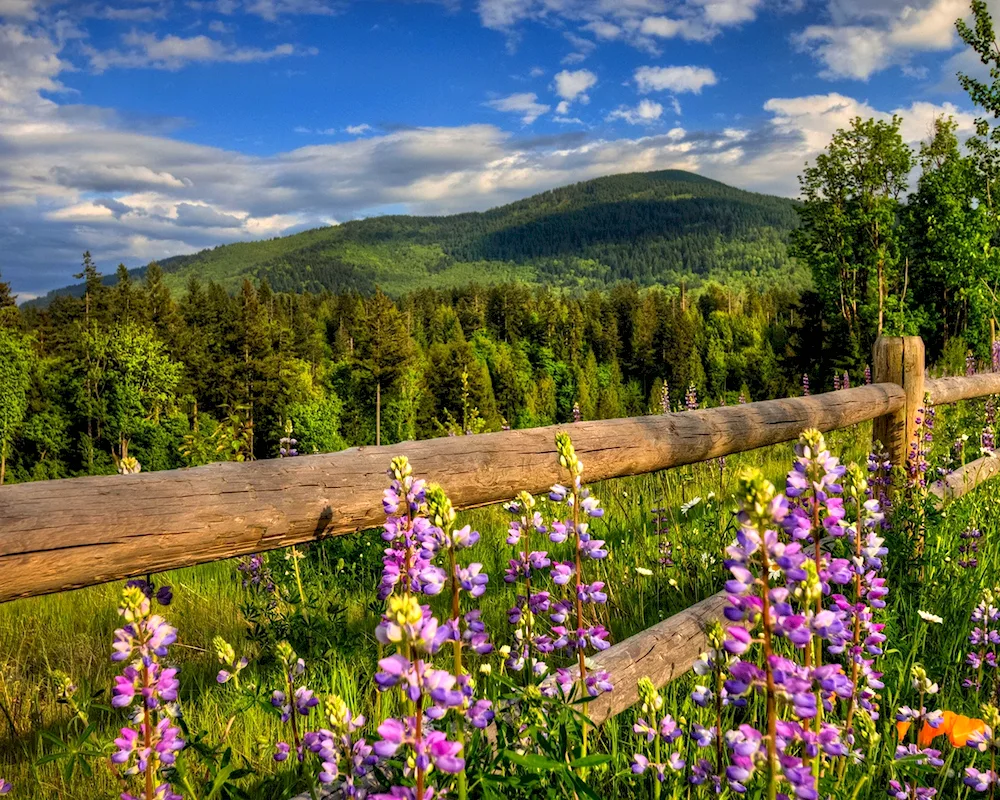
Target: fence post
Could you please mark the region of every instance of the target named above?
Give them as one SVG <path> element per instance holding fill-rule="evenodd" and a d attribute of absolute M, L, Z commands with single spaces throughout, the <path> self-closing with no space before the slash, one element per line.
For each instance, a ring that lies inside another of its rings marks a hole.
<path fill-rule="evenodd" d="M 893 467 L 906 467 L 909 452 L 917 434 L 917 420 L 924 403 L 925 363 L 925 349 L 921 337 L 915 336 L 891 337 L 879 336 L 873 348 L 874 378 L 875 383 L 893 383 L 902 387 L 905 394 L 905 405 L 899 411 L 876 418 L 873 424 L 873 440 L 881 443 Z"/>

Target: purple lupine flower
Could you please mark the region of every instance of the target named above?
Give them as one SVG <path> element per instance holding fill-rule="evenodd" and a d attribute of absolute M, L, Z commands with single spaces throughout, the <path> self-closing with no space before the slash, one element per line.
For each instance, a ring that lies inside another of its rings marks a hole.
<path fill-rule="evenodd" d="M 267 593 L 272 594 L 276 592 L 276 585 L 266 564 L 264 554 L 257 553 L 240 559 L 237 565 L 238 572 L 243 573 L 242 584 L 243 588 L 251 588 L 259 589 Z"/>
<path fill-rule="evenodd" d="M 578 423 L 582 421 L 582 413 L 578 402 L 574 402 L 572 413 L 573 422 Z"/>
<path fill-rule="evenodd" d="M 833 383 L 834 391 L 839 391 L 842 387 L 840 374 L 835 371 L 833 378 Z"/>
<path fill-rule="evenodd" d="M 849 374 L 846 369 L 843 374 L 842 381 L 842 389 L 850 389 L 850 378 Z"/>
<path fill-rule="evenodd" d="M 685 396 L 685 406 L 686 410 L 697 410 L 699 406 L 697 388 L 693 382 L 690 383 Z"/>
<path fill-rule="evenodd" d="M 872 371 L 870 365 L 866 364 L 864 370 L 864 381 L 866 385 L 870 385 L 872 382 Z"/>
<path fill-rule="evenodd" d="M 666 414 L 671 412 L 669 384 L 664 380 L 661 392 L 660 403 L 661 413 Z"/>
<path fill-rule="evenodd" d="M 4 795 L 10 793 L 14 787 L 9 782 L 1 778 L 0 779 L 0 795 Z"/>
<path fill-rule="evenodd" d="M 809 377 L 807 373 L 803 373 L 802 378 L 802 382 L 803 396 L 810 397 L 810 392 Z"/>
<path fill-rule="evenodd" d="M 126 625 L 115 632 L 112 661 L 122 661 L 136 657 L 115 680 L 112 704 L 114 708 L 132 708 L 132 718 L 138 722 L 138 729 L 123 727 L 114 742 L 118 749 L 110 757 L 124 777 L 143 774 L 149 782 L 161 777 L 161 771 L 175 763 L 176 755 L 185 745 L 174 722 L 179 685 L 176 668 L 165 667 L 161 661 L 167 656 L 169 647 L 176 639 L 176 631 L 160 617 L 150 613 L 150 599 L 139 585 L 132 585 L 125 588 L 119 612 Z M 165 782 L 158 789 L 164 797 L 177 797 Z"/>
<path fill-rule="evenodd" d="M 967 352 L 965 363 L 965 372 L 966 376 L 972 376 L 976 374 L 976 360 L 974 355 L 971 350 Z"/>

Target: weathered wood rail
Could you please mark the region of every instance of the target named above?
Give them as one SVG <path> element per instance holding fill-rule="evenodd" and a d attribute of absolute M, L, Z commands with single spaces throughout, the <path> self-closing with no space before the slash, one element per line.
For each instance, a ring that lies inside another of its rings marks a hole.
<path fill-rule="evenodd" d="M 458 509 L 507 501 L 515 489 L 541 493 L 560 477 L 555 463 L 554 432 L 570 426 L 551 427 L 440 439 L 280 460 L 225 464 L 136 475 L 92 477 L 0 486 L 0 602 L 51 593 L 273 549 L 377 526 L 384 518 L 381 501 L 389 458 L 405 453 L 418 473 L 444 486 Z M 807 427 L 829 431 L 872 420 L 875 437 L 888 448 L 894 463 L 904 464 L 926 392 L 935 406 L 1000 393 L 1000 373 L 924 380 L 923 343 L 915 337 L 880 338 L 874 356 L 876 384 L 828 393 L 665 415 L 576 423 L 569 429 L 590 481 L 654 472 L 793 440 Z M 661 686 L 687 672 L 706 646 L 705 623 L 721 619 L 726 597 L 718 593 L 600 653 L 594 661 L 615 675 L 616 689 L 589 704 L 590 717 L 600 723 L 637 701 L 636 680 L 645 675 Z M 944 503 L 1000 473 L 1000 456 L 986 456 L 954 472 L 935 491 Z"/>
<path fill-rule="evenodd" d="M 542 492 L 560 478 L 554 446 L 554 427 L 445 438 L 288 459 L 224 464 L 127 476 L 102 476 L 10 485 L 0 489 L 0 602 L 75 588 L 277 548 L 376 526 L 385 518 L 381 503 L 390 457 L 405 453 L 418 473 L 446 488 L 457 509 L 508 501 L 515 489 Z M 592 480 L 647 473 L 792 440 L 810 426 L 829 432 L 902 409 L 905 397 L 898 386 L 886 383 L 810 397 L 775 400 L 668 415 L 573 423 L 572 438 Z"/>

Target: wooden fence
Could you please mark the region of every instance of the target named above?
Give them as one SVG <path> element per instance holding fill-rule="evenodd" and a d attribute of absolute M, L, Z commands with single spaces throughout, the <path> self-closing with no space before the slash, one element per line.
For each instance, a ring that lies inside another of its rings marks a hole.
<path fill-rule="evenodd" d="M 459 510 L 507 501 L 517 489 L 540 493 L 559 479 L 553 434 L 560 429 L 570 431 L 590 481 L 642 474 L 794 440 L 806 427 L 829 431 L 874 420 L 874 436 L 884 444 L 894 464 L 904 464 L 926 391 L 935 406 L 1000 393 L 1000 373 L 925 380 L 923 342 L 917 337 L 879 338 L 874 349 L 875 384 L 811 396 L 772 400 L 731 407 L 422 441 L 279 460 L 224 464 L 127 476 L 101 476 L 0 486 L 0 602 L 61 591 L 253 553 L 374 527 L 384 519 L 381 501 L 390 457 L 405 453 L 417 473 L 442 485 Z M 726 599 L 719 593 L 599 654 L 594 660 L 616 676 L 616 689 L 589 704 L 591 717 L 598 723 L 634 704 L 637 698 L 634 680 L 646 674 L 661 686 L 687 671 L 705 647 L 704 624 L 720 618 Z M 953 473 L 937 491 L 942 500 L 957 497 L 1000 471 L 1000 458 L 986 456 Z"/>

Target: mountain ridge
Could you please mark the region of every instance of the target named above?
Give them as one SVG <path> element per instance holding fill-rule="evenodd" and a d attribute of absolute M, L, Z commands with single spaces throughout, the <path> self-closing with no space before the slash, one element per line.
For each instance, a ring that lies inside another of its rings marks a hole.
<path fill-rule="evenodd" d="M 489 210 L 434 216 L 396 215 L 375 216 L 270 239 L 220 245 L 190 254 L 173 256 L 158 262 L 172 291 L 182 291 L 191 278 L 216 281 L 232 292 L 245 279 L 266 280 L 278 291 L 373 291 L 377 284 L 392 295 L 427 287 L 443 288 L 475 282 L 490 283 L 513 280 L 590 289 L 630 280 L 644 286 L 727 276 L 782 280 L 797 273 L 786 249 L 788 234 L 798 223 L 795 200 L 742 190 L 681 169 L 606 176 L 548 190 Z M 54 290 L 28 304 L 44 305 L 60 294 L 82 295 L 82 283 Z M 134 277 L 143 277 L 146 266 L 129 270 Z"/>

